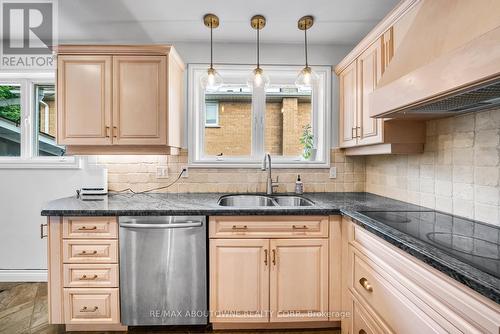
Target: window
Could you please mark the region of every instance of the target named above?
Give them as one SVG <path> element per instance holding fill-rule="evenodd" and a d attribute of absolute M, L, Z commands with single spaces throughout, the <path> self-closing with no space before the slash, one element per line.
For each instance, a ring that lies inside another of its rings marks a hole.
<path fill-rule="evenodd" d="M 207 99 L 205 106 L 206 109 L 205 114 L 205 126 L 208 127 L 218 127 L 219 123 L 219 105 L 217 101 L 210 101 Z"/>
<path fill-rule="evenodd" d="M 54 74 L 19 74 L 1 73 L 0 78 L 0 168 L 79 168 L 78 158 L 65 156 L 65 147 L 57 145 L 55 137 L 57 120 L 54 78 Z"/>
<path fill-rule="evenodd" d="M 265 153 L 271 153 L 274 167 L 327 167 L 329 163 L 330 123 L 330 92 L 331 68 L 326 66 L 315 67 L 319 80 L 312 88 L 304 89 L 296 87 L 294 83 L 297 75 L 301 68 L 294 66 L 267 66 L 263 69 L 269 74 L 271 85 L 264 90 L 254 91 L 246 85 L 246 81 L 253 67 L 240 65 L 226 65 L 217 67 L 224 80 L 224 85 L 216 92 L 204 91 L 200 84 L 200 79 L 206 71 L 206 65 L 189 65 L 189 131 L 188 146 L 189 162 L 191 166 L 209 167 L 213 166 L 224 167 L 259 167 Z"/>

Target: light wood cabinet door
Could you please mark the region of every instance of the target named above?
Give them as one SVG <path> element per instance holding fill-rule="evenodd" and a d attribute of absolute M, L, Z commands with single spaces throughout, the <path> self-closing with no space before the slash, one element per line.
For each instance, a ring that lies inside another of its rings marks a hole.
<path fill-rule="evenodd" d="M 113 56 L 113 144 L 126 145 L 167 145 L 167 56 Z"/>
<path fill-rule="evenodd" d="M 357 127 L 358 145 L 374 144 L 383 142 L 383 120 L 370 117 L 369 103 L 368 98 L 371 93 L 375 90 L 377 84 L 381 77 L 383 64 L 382 51 L 382 40 L 380 39 L 375 42 L 366 50 L 361 54 L 357 60 L 358 90 L 358 122 Z"/>
<path fill-rule="evenodd" d="M 328 239 L 276 239 L 271 241 L 270 266 L 271 264 L 270 285 L 270 322 L 315 321 L 328 321 L 328 315 Z"/>
<path fill-rule="evenodd" d="M 97 56 L 65 55 L 58 58 L 57 83 L 58 87 L 57 92 L 58 124 L 57 143 L 64 145 L 107 145 L 111 144 L 110 132 L 112 108 L 112 56 Z"/>
<path fill-rule="evenodd" d="M 340 101 L 339 118 L 339 147 L 348 147 L 355 146 L 357 143 L 356 131 L 357 123 L 357 76 L 356 61 L 353 61 L 339 76 L 339 81 L 340 93 L 339 97 Z"/>
<path fill-rule="evenodd" d="M 269 316 L 269 239 L 210 239 L 210 307 L 211 313 L 210 322 L 269 322 Z"/>

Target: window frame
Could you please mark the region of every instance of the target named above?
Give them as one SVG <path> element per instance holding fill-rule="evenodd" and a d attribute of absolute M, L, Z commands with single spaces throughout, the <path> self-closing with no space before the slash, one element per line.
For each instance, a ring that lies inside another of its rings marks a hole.
<path fill-rule="evenodd" d="M 38 85 L 55 85 L 55 73 L 0 73 L 0 85 L 20 85 L 20 91 L 21 118 L 20 123 L 20 156 L 13 157 L 7 156 L 0 156 L 0 169 L 77 169 L 81 168 L 81 159 L 76 156 L 60 156 L 56 157 L 44 156 L 38 156 L 37 147 L 35 140 L 37 140 L 37 132 L 36 123 L 37 117 L 36 113 L 35 88 Z"/>
<path fill-rule="evenodd" d="M 231 157 L 203 156 L 204 140 L 205 118 L 205 102 L 204 91 L 200 84 L 200 80 L 206 72 L 208 64 L 188 64 L 188 163 L 189 167 L 210 168 L 257 168 L 261 166 L 264 154 L 265 110 L 265 99 L 260 98 L 252 91 L 252 155 L 247 157 Z M 293 160 L 288 157 L 273 156 L 273 168 L 330 168 L 331 94 L 331 66 L 312 66 L 318 75 L 319 79 L 317 86 L 312 95 L 312 125 L 314 129 L 314 144 L 318 148 L 316 161 Z M 226 71 L 234 71 L 241 74 L 246 79 L 253 69 L 254 65 L 217 65 L 217 70 L 222 73 Z M 286 65 L 276 65 L 268 66 L 262 65 L 263 69 L 269 74 L 272 83 L 272 74 L 281 71 L 292 71 L 297 74 L 304 66 Z M 320 114 L 319 109 L 324 111 Z"/>

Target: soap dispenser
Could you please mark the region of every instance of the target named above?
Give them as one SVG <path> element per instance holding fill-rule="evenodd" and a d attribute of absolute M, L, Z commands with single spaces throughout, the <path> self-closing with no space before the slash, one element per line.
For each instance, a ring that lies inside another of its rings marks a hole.
<path fill-rule="evenodd" d="M 298 194 L 303 194 L 303 182 L 301 180 L 300 175 L 298 175 L 297 178 L 295 185 L 295 193 Z"/>

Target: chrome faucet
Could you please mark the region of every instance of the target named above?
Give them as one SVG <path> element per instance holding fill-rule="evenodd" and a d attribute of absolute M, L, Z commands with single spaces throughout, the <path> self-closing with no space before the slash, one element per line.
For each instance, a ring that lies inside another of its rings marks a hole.
<path fill-rule="evenodd" d="M 266 194 L 270 195 L 273 194 L 273 189 L 278 186 L 278 177 L 277 177 L 275 182 L 273 182 L 272 177 L 272 170 L 271 157 L 269 153 L 264 155 L 264 157 L 262 165 L 262 171 L 268 170 L 267 182 L 266 187 Z M 266 165 L 266 161 L 267 159 L 267 163 Z"/>

